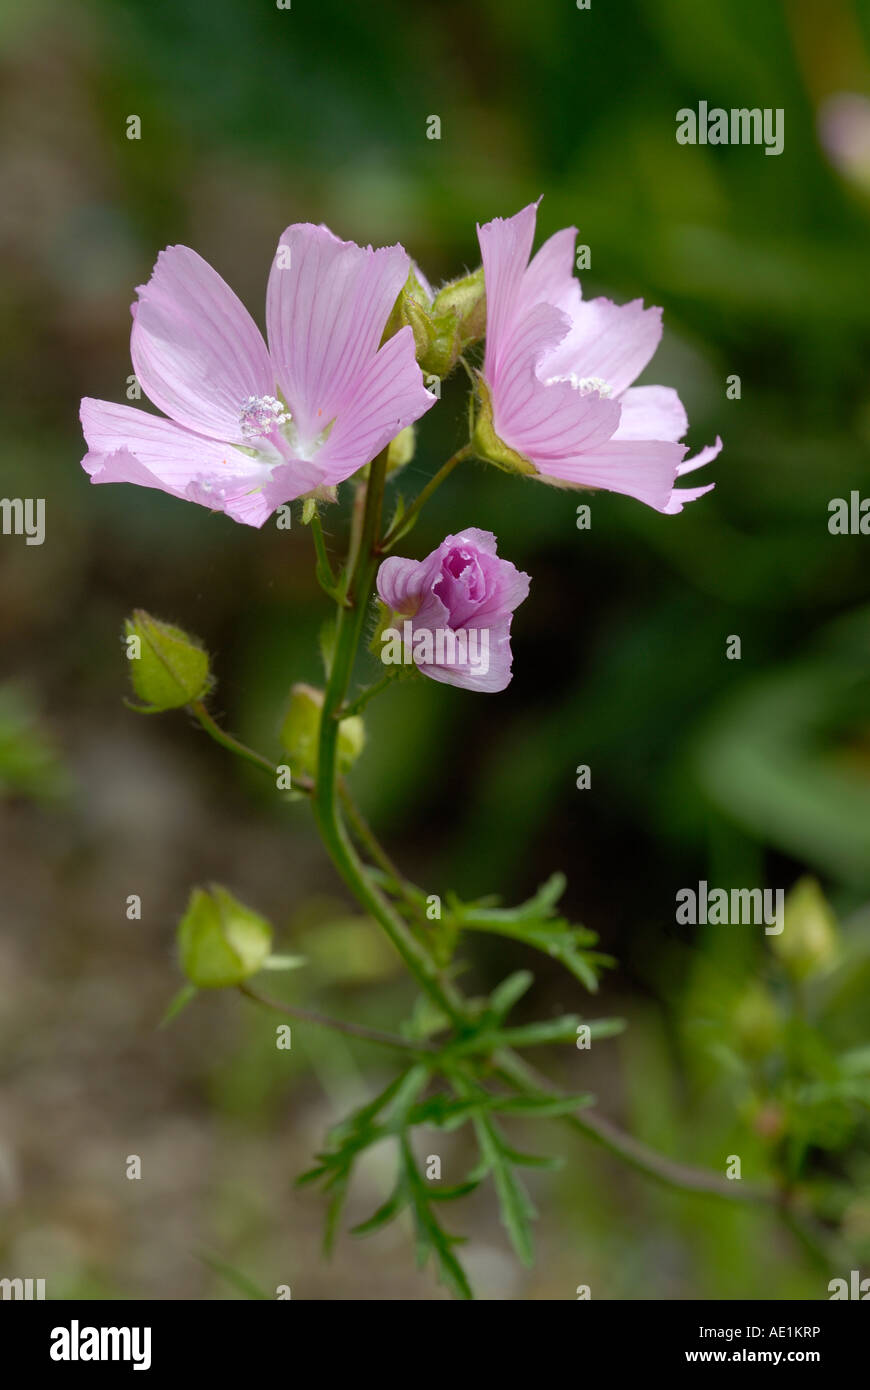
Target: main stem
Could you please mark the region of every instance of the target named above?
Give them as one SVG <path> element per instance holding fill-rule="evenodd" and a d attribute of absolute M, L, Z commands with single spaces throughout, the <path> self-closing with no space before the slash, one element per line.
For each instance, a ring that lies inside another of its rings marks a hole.
<path fill-rule="evenodd" d="M 382 927 L 419 985 L 457 1029 L 465 1027 L 466 1021 L 461 995 L 441 977 L 433 960 L 386 898 L 372 882 L 358 856 L 343 821 L 338 804 L 339 781 L 337 759 L 339 725 L 364 624 L 378 562 L 392 536 L 378 542 L 386 473 L 386 450 L 372 462 L 364 494 L 359 491 L 354 511 L 354 535 L 346 573 L 346 606 L 339 606 L 333 660 L 322 708 L 316 785 L 312 799 L 319 831 L 335 865 L 351 892 Z M 716 1176 L 670 1162 L 601 1117 L 581 1112 L 570 1118 L 576 1128 L 637 1169 L 673 1188 L 711 1195 L 741 1197 Z M 537 1076 L 516 1054 L 502 1052 L 495 1061 L 503 1078 L 524 1091 Z M 436 477 L 440 482 L 465 453 L 461 450 Z M 745 1194 L 751 1200 L 770 1200 L 769 1192 L 753 1189 Z"/>
<path fill-rule="evenodd" d="M 442 982 L 434 962 L 390 904 L 370 880 L 346 830 L 338 805 L 338 768 L 337 757 L 340 711 L 345 701 L 365 621 L 379 557 L 378 544 L 388 454 L 384 451 L 372 462 L 367 483 L 358 546 L 347 587 L 348 606 L 338 610 L 333 660 L 322 708 L 317 773 L 313 802 L 318 828 L 338 872 L 365 909 L 380 923 L 399 955 L 420 986 L 455 1025 L 463 1025 L 463 1012 L 456 993 Z"/>

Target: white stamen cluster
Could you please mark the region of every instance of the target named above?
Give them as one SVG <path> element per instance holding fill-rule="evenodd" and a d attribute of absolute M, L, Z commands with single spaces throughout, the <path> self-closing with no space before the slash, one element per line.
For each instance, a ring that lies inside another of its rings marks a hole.
<path fill-rule="evenodd" d="M 567 382 L 583 396 L 595 393 L 604 399 L 613 396 L 613 388 L 607 381 L 599 377 L 590 377 L 580 378 L 573 373 L 549 378 L 546 384 L 552 384 L 556 382 Z"/>
<path fill-rule="evenodd" d="M 285 412 L 280 401 L 271 395 L 257 396 L 251 395 L 243 402 L 240 411 L 241 432 L 248 439 L 267 438 L 275 428 L 290 421 L 291 417 L 290 412 Z"/>

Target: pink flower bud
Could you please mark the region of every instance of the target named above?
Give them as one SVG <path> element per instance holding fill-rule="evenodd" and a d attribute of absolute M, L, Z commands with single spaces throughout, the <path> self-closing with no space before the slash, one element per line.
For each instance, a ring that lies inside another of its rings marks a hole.
<path fill-rule="evenodd" d="M 380 656 L 385 665 L 413 663 L 424 674 L 440 682 L 478 691 L 495 692 L 505 689 L 511 678 L 510 626 L 514 609 L 528 596 L 530 577 L 497 555 L 497 539 L 490 533 L 472 527 L 457 535 L 450 535 L 423 562 L 391 556 L 380 567 L 376 583 L 381 600 L 393 614 L 393 625 L 382 628 Z"/>

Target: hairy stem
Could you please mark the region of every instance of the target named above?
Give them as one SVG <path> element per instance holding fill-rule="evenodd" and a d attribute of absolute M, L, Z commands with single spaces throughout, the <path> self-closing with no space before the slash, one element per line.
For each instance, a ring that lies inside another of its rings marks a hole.
<path fill-rule="evenodd" d="M 366 616 L 378 560 L 378 539 L 386 471 L 386 449 L 371 463 L 354 566 L 346 584 L 349 607 L 338 610 L 333 662 L 321 714 L 318 757 L 318 772 L 313 802 L 320 835 L 342 878 L 366 910 L 378 921 L 422 989 L 453 1022 L 460 1026 L 464 1019 L 458 998 L 441 982 L 434 962 L 387 900 L 368 877 L 344 825 L 337 802 L 337 754 L 340 713 L 345 700 Z"/>
<path fill-rule="evenodd" d="M 415 523 L 422 508 L 437 489 L 446 479 L 460 462 L 472 455 L 471 444 L 466 444 L 444 463 L 422 490 L 409 509 L 397 520 L 384 537 L 378 549 L 380 553 L 386 553 L 403 536 L 408 532 Z"/>
<path fill-rule="evenodd" d="M 349 703 L 340 710 L 340 718 L 345 718 L 358 713 L 367 705 L 370 700 L 384 689 L 396 678 L 394 671 L 390 670 L 379 680 L 363 690 Z"/>
<path fill-rule="evenodd" d="M 339 591 L 338 585 L 329 560 L 323 531 L 319 513 L 315 510 L 311 519 L 310 526 L 316 554 L 316 565 L 315 574 L 322 589 L 339 604 L 345 601 Z"/>
<path fill-rule="evenodd" d="M 278 765 L 269 761 L 265 756 L 248 747 L 221 728 L 209 713 L 201 700 L 192 703 L 188 708 L 208 734 L 221 746 L 267 773 L 274 781 Z M 305 775 L 293 776 L 293 789 L 308 794 L 313 791 L 313 781 Z"/>
<path fill-rule="evenodd" d="M 597 1143 L 638 1171 L 664 1185 L 677 1190 L 737 1200 L 773 1203 L 778 1199 L 774 1187 L 762 1187 L 729 1180 L 714 1173 L 672 1161 L 625 1132 L 605 1117 L 584 1109 L 565 1119 L 569 1126 Z M 498 1054 L 495 1060 L 501 1077 L 522 1091 L 548 1091 L 558 1093 L 545 1076 L 514 1053 L 505 1051 Z"/>
<path fill-rule="evenodd" d="M 198 721 L 212 739 L 223 747 L 263 770 L 267 771 L 274 778 L 277 766 L 262 755 L 251 749 L 223 730 L 209 713 L 202 701 L 194 701 L 188 707 Z"/>
<path fill-rule="evenodd" d="M 344 1020 L 338 1020 L 308 1009 L 291 1005 L 261 994 L 243 983 L 237 987 L 241 993 L 258 1004 L 300 1021 L 325 1027 L 345 1035 L 406 1052 L 419 1053 L 435 1051 L 434 1045 L 425 1041 L 415 1042 L 397 1035 Z"/>

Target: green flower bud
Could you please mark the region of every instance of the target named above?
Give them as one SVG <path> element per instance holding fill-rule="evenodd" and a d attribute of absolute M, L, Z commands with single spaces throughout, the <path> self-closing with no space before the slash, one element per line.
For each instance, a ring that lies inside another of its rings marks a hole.
<path fill-rule="evenodd" d="M 205 696 L 213 685 L 208 654 L 197 640 L 178 628 L 155 619 L 139 608 L 125 622 L 125 643 L 133 688 L 145 705 L 132 707 L 144 713 L 160 712 L 184 706 Z"/>
<path fill-rule="evenodd" d="M 799 980 L 821 973 L 833 963 L 839 951 L 839 936 L 836 919 L 816 879 L 807 876 L 800 879 L 785 898 L 782 932 L 771 936 L 771 947 L 794 979 Z"/>
<path fill-rule="evenodd" d="M 239 984 L 257 972 L 271 952 L 272 928 L 266 920 L 242 904 L 220 885 L 211 885 L 209 891 L 197 887 L 193 890 L 186 912 L 178 928 L 178 943 L 182 970 L 190 981 L 199 988 L 221 988 Z"/>
<path fill-rule="evenodd" d="M 383 337 L 384 342 L 406 325 L 411 327 L 414 336 L 416 357 L 424 375 L 444 378 L 452 371 L 461 353 L 484 336 L 486 316 L 484 281 L 482 267 L 471 274 L 448 284 L 432 299 L 412 269 L 391 313 Z"/>
<path fill-rule="evenodd" d="M 343 774 L 349 771 L 364 749 L 366 739 L 364 722 L 361 715 L 352 715 L 340 721 L 337 759 L 339 772 Z"/>
<path fill-rule="evenodd" d="M 324 696 L 323 692 L 305 684 L 300 683 L 293 686 L 287 711 L 280 730 L 280 740 L 289 757 L 294 770 L 315 779 L 317 774 L 320 726 Z M 354 715 L 340 721 L 337 751 L 338 771 L 343 774 L 348 771 L 362 751 L 365 743 L 365 731 L 362 716 Z"/>
<path fill-rule="evenodd" d="M 435 297 L 432 307 L 433 317 L 437 320 L 450 315 L 456 320 L 461 352 L 484 337 L 486 330 L 486 299 L 483 266 L 468 275 L 452 281 L 442 288 Z"/>
<path fill-rule="evenodd" d="M 491 404 L 488 389 L 482 377 L 478 373 L 477 388 L 479 399 L 479 406 L 472 435 L 471 443 L 475 454 L 480 459 L 494 464 L 505 471 L 528 475 L 536 474 L 537 470 L 531 462 L 505 444 L 497 435 L 493 425 Z"/>

